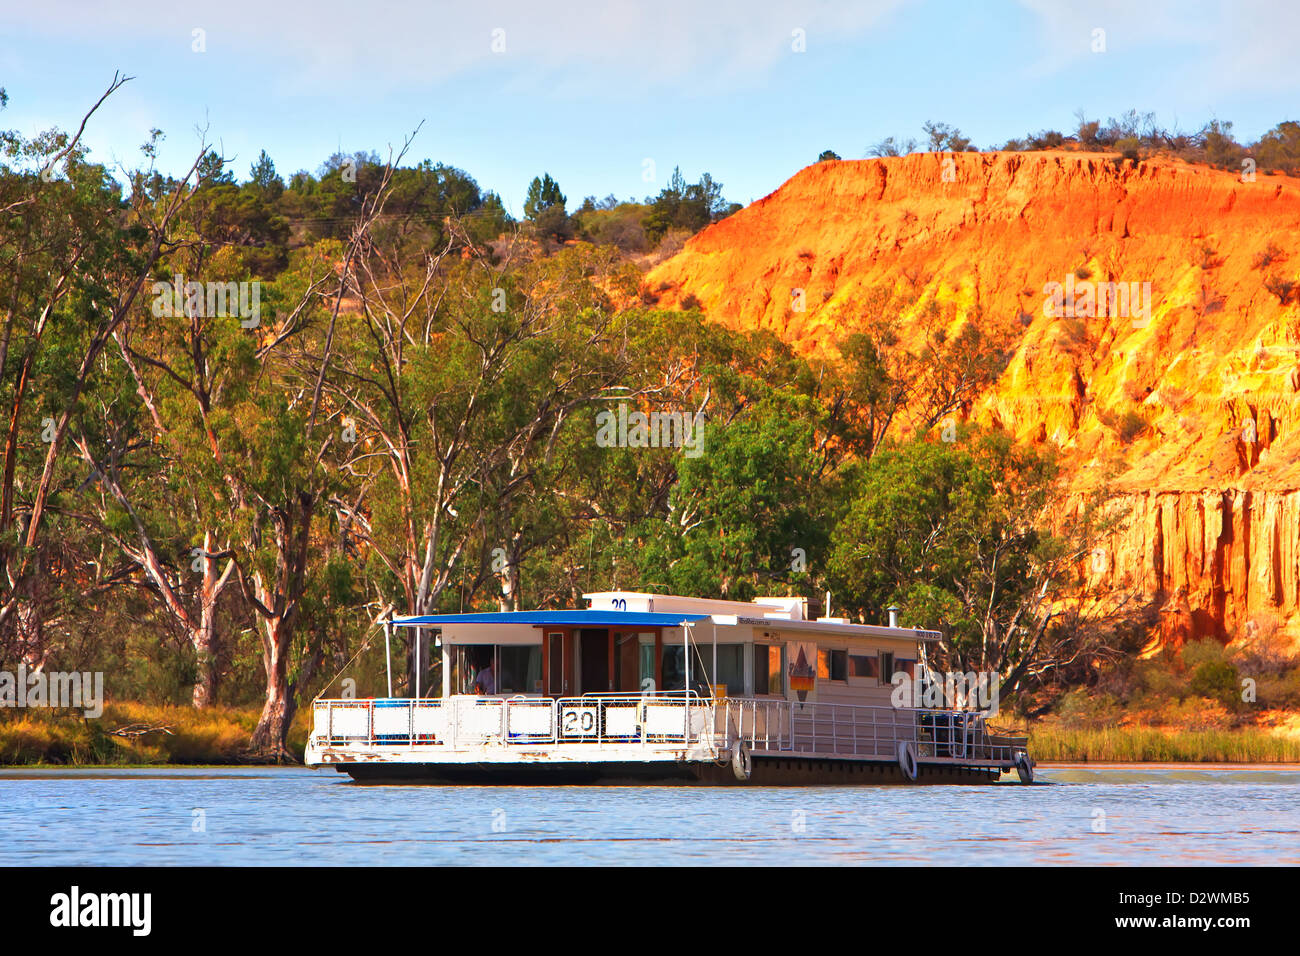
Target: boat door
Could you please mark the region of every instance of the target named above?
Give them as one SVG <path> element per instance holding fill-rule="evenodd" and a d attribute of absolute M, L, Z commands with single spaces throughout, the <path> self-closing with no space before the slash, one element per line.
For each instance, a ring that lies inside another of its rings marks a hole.
<path fill-rule="evenodd" d="M 585 628 L 578 631 L 578 639 L 577 644 L 579 685 L 576 692 L 580 694 L 588 693 L 607 692 L 613 689 L 613 659 L 610 647 L 612 634 L 608 628 L 589 629 Z"/>
<path fill-rule="evenodd" d="M 544 677 L 544 694 L 555 698 L 567 696 L 572 672 L 568 664 L 573 655 L 565 653 L 572 647 L 572 638 L 570 632 L 566 629 L 546 633 L 544 641 L 545 656 Z"/>

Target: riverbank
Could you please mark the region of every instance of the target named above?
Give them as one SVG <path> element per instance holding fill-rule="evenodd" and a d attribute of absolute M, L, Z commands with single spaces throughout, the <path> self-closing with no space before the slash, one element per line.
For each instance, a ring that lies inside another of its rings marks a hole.
<path fill-rule="evenodd" d="M 87 719 L 78 711 L 50 709 L 0 710 L 0 766 L 47 765 L 80 766 L 183 765 L 249 765 L 257 763 L 247 746 L 258 721 L 258 710 L 215 707 L 200 711 L 187 707 L 126 703 L 106 705 L 100 719 Z M 300 758 L 306 745 L 307 715 L 300 712 L 289 734 L 289 749 Z"/>
<path fill-rule="evenodd" d="M 1045 763 L 1246 763 L 1285 764 L 1300 763 L 1300 741 L 1261 728 L 1251 727 L 1221 730 L 1175 730 L 1167 728 L 1137 726 L 1098 728 L 1075 728 L 1048 725 L 1029 729 L 1030 738 L 1029 749 L 1035 760 Z"/>
<path fill-rule="evenodd" d="M 248 743 L 257 722 L 258 710 L 216 707 L 199 712 L 187 707 L 127 703 L 107 705 L 101 718 L 92 720 L 72 710 L 0 710 L 0 766 L 103 766 L 180 765 L 236 766 L 259 764 L 248 751 Z M 1041 722 L 1017 728 L 1030 736 L 1030 753 L 1042 763 L 1257 763 L 1300 764 L 1300 735 L 1275 721 L 1274 726 L 1198 729 L 1145 726 L 1080 727 L 1058 722 Z M 289 734 L 289 750 L 301 759 L 308 730 L 308 710 L 299 711 Z"/>

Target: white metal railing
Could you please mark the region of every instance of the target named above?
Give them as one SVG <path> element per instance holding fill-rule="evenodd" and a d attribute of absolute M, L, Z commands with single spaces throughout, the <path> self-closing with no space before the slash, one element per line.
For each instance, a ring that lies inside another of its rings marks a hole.
<path fill-rule="evenodd" d="M 929 762 L 1014 762 L 1016 751 L 1025 748 L 1023 739 L 999 738 L 988 733 L 985 713 L 812 702 L 802 704 L 782 699 L 727 698 L 725 709 L 719 707 L 714 734 L 730 741 L 740 739 L 753 751 L 830 754 L 896 760 L 900 742 L 915 745 L 917 758 Z"/>
<path fill-rule="evenodd" d="M 311 739 L 317 745 L 326 747 L 416 745 L 468 749 L 491 745 L 695 744 L 712 739 L 714 705 L 695 693 L 663 692 L 651 695 L 590 694 L 575 698 L 499 697 L 456 696 L 442 699 L 317 700 L 314 705 Z"/>

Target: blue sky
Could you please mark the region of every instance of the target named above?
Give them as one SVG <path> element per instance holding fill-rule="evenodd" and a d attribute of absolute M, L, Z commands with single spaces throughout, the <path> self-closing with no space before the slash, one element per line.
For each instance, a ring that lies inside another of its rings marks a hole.
<path fill-rule="evenodd" d="M 803 2 L 660 0 L 639 3 L 539 2 L 411 3 L 322 0 L 307 4 L 243 0 L 178 5 L 158 0 L 18 3 L 4 0 L 0 15 L 0 82 L 11 98 L 0 125 L 30 135 L 53 126 L 72 129 L 118 69 L 136 78 L 95 114 L 84 138 L 96 158 L 134 165 L 152 126 L 167 133 L 159 163 L 170 172 L 189 167 L 202 125 L 242 178 L 262 147 L 284 175 L 316 167 L 336 149 L 386 151 L 424 120 L 409 157 L 459 165 L 502 196 L 517 215 L 530 178 L 549 170 L 575 207 L 585 194 L 641 197 L 658 191 L 678 164 L 691 181 L 708 170 L 731 200 L 747 203 L 768 193 L 827 148 L 854 159 L 886 135 L 918 137 L 927 118 L 955 124 L 981 148 L 1042 128 L 1073 129 L 1076 108 L 1102 120 L 1130 108 L 1154 111 L 1163 124 L 1193 130 L 1212 117 L 1232 120 L 1240 137 L 1254 138 L 1281 120 L 1300 118 L 1300 3 L 1251 0 L 1236 3 L 1111 0 L 1069 3 L 1052 0 Z M 1095 30 L 1104 30 L 1104 52 L 1093 52 Z"/>

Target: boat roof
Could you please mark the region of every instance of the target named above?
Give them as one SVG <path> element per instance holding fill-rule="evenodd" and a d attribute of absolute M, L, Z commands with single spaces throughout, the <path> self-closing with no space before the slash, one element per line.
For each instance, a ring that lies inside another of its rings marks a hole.
<path fill-rule="evenodd" d="M 860 637 L 880 637 L 898 639 L 913 639 L 925 642 L 937 642 L 943 637 L 940 632 L 925 629 L 856 624 L 841 620 L 791 620 L 770 616 L 755 618 L 740 616 L 737 621 L 756 627 L 762 627 L 785 632 L 805 632 Z"/>
<path fill-rule="evenodd" d="M 852 624 L 845 621 L 815 620 L 811 621 L 793 620 L 776 616 L 757 617 L 675 612 L 618 611 L 605 609 L 585 609 L 581 610 L 542 610 L 425 615 L 393 618 L 392 625 L 399 627 L 417 627 L 461 624 L 553 626 L 559 627 L 675 627 L 711 619 L 719 623 L 740 623 L 785 631 L 834 634 L 845 636 L 900 638 L 931 642 L 940 640 L 939 632 L 921 629 Z"/>
<path fill-rule="evenodd" d="M 582 627 L 586 626 L 673 627 L 710 618 L 712 615 L 662 612 L 641 612 L 585 609 L 581 610 L 557 610 L 448 614 L 441 614 L 405 617 L 395 617 L 392 622 L 394 626 L 409 627 L 451 624 L 514 624 Z"/>

